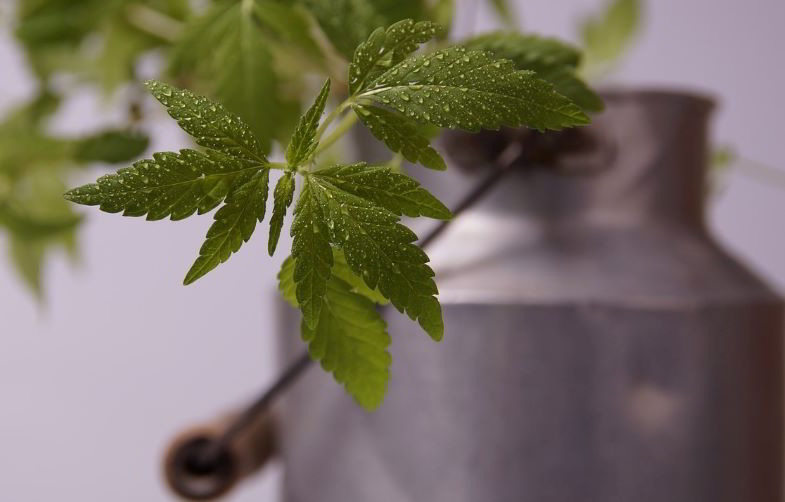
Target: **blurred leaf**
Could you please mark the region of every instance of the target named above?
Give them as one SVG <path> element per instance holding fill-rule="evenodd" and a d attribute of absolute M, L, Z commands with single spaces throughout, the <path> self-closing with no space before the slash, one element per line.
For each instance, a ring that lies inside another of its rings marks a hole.
<path fill-rule="evenodd" d="M 738 155 L 735 149 L 729 145 L 716 145 L 711 152 L 711 165 L 715 170 L 722 171 L 726 170 L 734 163 L 738 160 Z"/>
<path fill-rule="evenodd" d="M 424 0 L 300 0 L 305 7 L 311 12 L 333 45 L 347 60 L 351 60 L 356 47 L 367 39 L 374 30 L 379 27 L 385 27 L 403 19 L 426 20 L 430 13 Z"/>
<path fill-rule="evenodd" d="M 106 91 L 111 91 L 134 76 L 134 69 L 140 56 L 149 50 L 167 43 L 166 39 L 151 32 L 143 21 L 136 25 L 132 24 L 128 10 L 139 6 L 147 7 L 161 16 L 182 19 L 189 11 L 188 0 L 20 0 L 17 18 L 16 36 L 25 49 L 33 71 L 43 80 L 60 71 L 75 73 L 99 82 Z"/>
<path fill-rule="evenodd" d="M 512 6 L 510 0 L 489 0 L 490 3 L 500 20 L 503 22 L 506 27 L 514 29 L 517 23 L 516 13 Z"/>
<path fill-rule="evenodd" d="M 110 130 L 85 138 L 58 138 L 45 131 L 46 120 L 57 108 L 59 101 L 57 96 L 44 92 L 36 98 L 11 111 L 0 125 L 0 231 L 5 231 L 10 247 L 10 256 L 20 275 L 37 295 L 41 292 L 41 268 L 50 248 L 63 247 L 73 255 L 75 248 L 75 231 L 83 219 L 62 196 L 65 189 L 64 181 L 70 171 L 92 161 L 119 162 L 138 155 L 147 146 L 147 138 L 141 134 Z"/>
<path fill-rule="evenodd" d="M 95 162 L 116 163 L 132 161 L 142 155 L 147 149 L 150 139 L 145 135 L 135 132 L 119 130 L 109 130 L 77 141 L 74 158 L 78 162 Z"/>
<path fill-rule="evenodd" d="M 33 241 L 20 238 L 12 234 L 9 243 L 9 254 L 19 276 L 33 293 L 40 299 L 42 295 L 42 271 L 47 249 L 47 243 L 40 241 Z"/>
<path fill-rule="evenodd" d="M 196 78 L 195 87 L 212 96 L 248 123 L 260 141 L 265 152 L 269 152 L 272 139 L 287 139 L 299 115 L 300 106 L 298 101 L 283 95 L 281 78 L 276 73 L 270 38 L 270 29 L 266 30 L 254 13 L 267 4 L 246 0 L 230 5 L 219 3 L 205 14 L 190 21 L 173 51 L 170 71 L 179 77 Z M 280 11 L 283 7 L 279 6 L 276 17 L 269 18 L 294 23 L 294 15 L 287 19 Z M 290 33 L 283 23 L 271 31 Z M 294 79 L 292 85 L 298 85 Z"/>
<path fill-rule="evenodd" d="M 586 18 L 581 22 L 580 33 L 584 48 L 585 58 L 583 68 L 583 74 L 593 78 L 601 75 L 617 64 L 635 39 L 642 26 L 642 0 L 608 0 L 605 9 L 601 12 Z"/>

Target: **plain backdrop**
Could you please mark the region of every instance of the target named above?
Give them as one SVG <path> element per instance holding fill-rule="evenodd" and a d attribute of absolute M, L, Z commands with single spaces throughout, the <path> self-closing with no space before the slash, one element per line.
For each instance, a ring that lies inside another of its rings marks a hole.
<path fill-rule="evenodd" d="M 62 255 L 52 259 L 46 271 L 46 304 L 39 306 L 19 283 L 12 269 L 0 259 L 0 499 L 15 502 L 73 501 L 158 502 L 174 500 L 160 481 L 160 455 L 168 440 L 182 428 L 245 402 L 274 378 L 276 367 L 272 330 L 274 279 L 284 252 L 274 259 L 267 258 L 264 236 L 254 239 L 227 263 L 191 287 L 180 284 L 201 243 L 211 218 L 196 218 L 177 223 L 126 219 L 92 210 L 81 234 L 82 264 L 75 268 Z M 732 144 L 744 157 L 782 170 L 785 71 L 780 54 L 785 44 L 785 0 L 651 0 L 644 34 L 611 80 L 618 85 L 698 89 L 716 96 L 720 102 L 714 127 L 716 140 Z M 785 191 L 738 170 L 731 173 L 709 211 L 712 228 L 723 243 L 774 285 L 785 289 Z M 517 2 L 522 25 L 527 30 L 575 39 L 575 24 L 581 13 L 599 7 L 599 0 L 529 0 Z M 31 81 L 5 22 L 0 37 L 0 111 L 31 95 Z M 86 91 L 68 104 L 53 127 L 73 134 L 119 118 L 117 113 Z M 275 501 L 281 468 L 273 466 L 229 497 L 234 502 Z M 174 150 L 188 142 L 158 108 L 150 106 L 156 115 L 152 148 Z M 484 6 L 474 7 L 472 1 L 462 1 L 457 23 L 463 32 L 493 26 L 493 19 Z M 5 244 L 0 234 L 0 254 Z M 5 9 L 11 0 L 0 0 Z"/>

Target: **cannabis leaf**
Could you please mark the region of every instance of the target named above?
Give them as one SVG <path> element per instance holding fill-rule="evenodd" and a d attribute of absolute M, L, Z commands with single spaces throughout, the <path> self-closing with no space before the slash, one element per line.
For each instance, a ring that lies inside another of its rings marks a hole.
<path fill-rule="evenodd" d="M 398 215 L 413 217 L 425 216 L 431 218 L 447 220 L 452 217 L 451 212 L 437 199 L 426 190 L 420 187 L 418 182 L 406 175 L 392 171 L 390 168 L 382 166 L 370 166 L 362 162 L 355 164 L 335 167 L 319 170 L 315 174 L 319 179 L 330 183 L 330 185 L 348 193 L 368 200 Z"/>
<path fill-rule="evenodd" d="M 363 197 L 362 184 L 347 183 L 342 185 L 335 180 L 342 175 L 340 167 L 312 173 L 305 177 L 305 188 L 310 204 L 319 208 L 319 212 L 310 211 L 311 223 L 319 223 L 314 234 L 321 235 L 325 228 L 329 230 L 329 242 L 343 249 L 347 262 L 354 273 L 361 276 L 371 289 L 378 287 L 380 291 L 399 311 L 407 313 L 412 320 L 416 319 L 424 330 L 437 341 L 443 337 L 443 323 L 440 306 L 435 297 L 438 291 L 433 280 L 433 271 L 427 266 L 428 256 L 414 243 L 418 238 L 412 231 L 399 223 L 399 216 L 393 211 Z M 432 211 L 427 205 L 411 200 L 406 206 L 408 211 L 417 212 Z M 379 199 L 394 208 L 403 208 L 401 199 L 383 197 Z M 330 253 L 328 266 L 323 268 L 324 274 L 320 280 L 320 289 L 324 287 L 333 260 Z M 313 328 L 318 319 L 311 318 L 308 324 Z M 298 288 L 298 301 L 303 302 Z"/>
<path fill-rule="evenodd" d="M 446 163 L 439 153 L 430 146 L 429 140 L 423 133 L 420 125 L 407 117 L 377 106 L 366 106 L 355 104 L 351 107 L 374 136 L 381 141 L 393 152 L 400 153 L 409 161 L 413 163 L 418 163 L 430 169 L 443 170 L 447 168 Z"/>
<path fill-rule="evenodd" d="M 306 178 L 306 182 L 303 188 L 294 212 L 295 217 L 291 229 L 291 234 L 293 238 L 292 255 L 295 261 L 294 280 L 296 284 L 296 297 L 306 324 L 311 328 L 315 327 L 321 314 L 322 303 L 333 262 L 333 258 L 328 233 L 327 216 L 324 212 L 318 188 Z"/>
<path fill-rule="evenodd" d="M 386 330 L 386 324 L 376 310 L 373 302 L 362 295 L 353 292 L 351 286 L 336 276 L 332 276 L 327 283 L 324 304 L 316 327 L 310 327 L 304 320 L 302 326 L 302 337 L 309 345 L 309 352 L 312 358 L 321 362 L 322 367 L 333 374 L 337 381 L 345 385 L 347 391 L 366 410 L 376 410 L 383 400 L 389 378 L 390 356 L 387 350 L 391 340 Z M 293 293 L 295 261 L 290 257 L 285 261 L 279 274 L 279 288 L 294 307 L 299 306 Z"/>
<path fill-rule="evenodd" d="M 263 31 L 257 9 L 258 0 L 245 0 L 232 3 L 218 3 L 205 14 L 189 23 L 175 48 L 171 68 L 174 74 L 195 76 L 197 81 L 230 110 L 241 117 L 254 132 L 264 152 L 269 151 L 272 139 L 288 132 L 299 111 L 299 104 L 285 97 L 281 90 L 280 78 L 275 70 L 274 56 L 271 50 L 269 31 Z"/>
<path fill-rule="evenodd" d="M 379 305 L 385 305 L 389 304 L 389 300 L 377 289 L 373 289 L 369 288 L 362 278 L 354 273 L 349 266 L 342 250 L 334 247 L 333 250 L 333 261 L 332 276 L 337 278 L 348 284 L 352 291 L 366 298 Z"/>
<path fill-rule="evenodd" d="M 243 183 L 265 166 L 210 150 L 204 153 L 187 149 L 178 153 L 166 152 L 154 154 L 153 159 L 139 161 L 129 168 L 121 169 L 117 173 L 104 176 L 98 179 L 97 183 L 83 186 L 67 192 L 66 198 L 75 203 L 100 207 L 102 211 L 113 213 L 123 212 L 124 216 L 147 216 L 147 220 L 157 220 L 169 217 L 173 220 L 181 220 L 195 213 L 203 214 L 215 208 L 238 185 Z"/>
<path fill-rule="evenodd" d="M 328 79 L 323 86 L 313 104 L 305 114 L 301 118 L 288 145 L 286 153 L 286 159 L 290 169 L 295 169 L 308 159 L 312 155 L 316 148 L 318 143 L 316 134 L 330 91 L 330 80 Z"/>
<path fill-rule="evenodd" d="M 97 162 L 116 163 L 128 161 L 138 157 L 148 148 L 149 138 L 145 135 L 136 132 L 117 130 L 108 130 L 82 139 L 75 144 L 74 159 L 79 162 Z"/>
<path fill-rule="evenodd" d="M 215 221 L 207 233 L 207 238 L 200 251 L 200 255 L 186 276 L 184 283 L 188 285 L 200 278 L 219 265 L 228 260 L 232 253 L 237 252 L 243 243 L 250 239 L 255 229 L 257 221 L 261 222 L 264 217 L 268 193 L 269 170 L 265 169 L 253 174 L 249 180 L 238 187 L 227 196 L 224 206 L 214 216 Z"/>
<path fill-rule="evenodd" d="M 147 86 L 185 131 L 192 135 L 198 144 L 208 148 L 203 152 L 187 149 L 177 152 L 154 153 L 153 159 L 139 161 L 132 166 L 101 178 L 96 183 L 77 188 L 66 193 L 67 200 L 86 205 L 98 205 L 101 210 L 112 213 L 122 212 L 126 216 L 147 216 L 148 221 L 169 217 L 173 220 L 183 219 L 195 213 L 203 214 L 226 202 L 217 212 L 199 256 L 185 278 L 185 284 L 190 284 L 224 262 L 250 238 L 258 221 L 263 220 L 268 195 L 269 165 L 260 146 L 246 124 L 219 105 L 204 98 L 152 80 Z"/>
<path fill-rule="evenodd" d="M 555 91 L 552 85 L 540 79 L 532 72 L 516 70 L 512 62 L 494 59 L 491 55 L 480 51 L 469 51 L 462 47 L 452 47 L 424 55 L 414 56 L 394 66 L 368 85 L 367 89 L 357 95 L 357 101 L 371 101 L 383 106 L 388 106 L 417 121 L 443 127 L 477 131 L 481 129 L 497 129 L 502 126 L 516 127 L 525 126 L 542 130 L 563 128 L 588 123 L 588 118 L 579 107 Z"/>
<path fill-rule="evenodd" d="M 440 27 L 434 23 L 423 21 L 415 23 L 412 19 L 406 19 L 391 25 L 388 29 L 379 28 L 374 31 L 366 41 L 359 45 L 355 51 L 349 70 L 349 90 L 353 94 L 363 90 L 366 84 L 382 73 L 391 66 L 398 63 L 410 55 L 423 43 L 435 37 L 440 32 Z"/>
<path fill-rule="evenodd" d="M 498 58 L 512 60 L 517 68 L 531 70 L 537 72 L 547 71 L 555 67 L 561 67 L 576 68 L 580 63 L 582 55 L 577 48 L 555 39 L 504 31 L 498 31 L 476 36 L 462 43 L 467 49 L 488 51 Z"/>
<path fill-rule="evenodd" d="M 292 204 L 295 187 L 294 175 L 290 172 L 286 172 L 279 180 L 276 185 L 274 192 L 274 208 L 270 223 L 270 229 L 268 241 L 268 252 L 271 257 L 274 254 L 280 235 L 283 226 L 283 222 L 287 208 Z"/>
<path fill-rule="evenodd" d="M 499 18 L 507 27 L 514 28 L 516 24 L 516 13 L 509 1 L 510 0 L 490 0 L 491 5 Z"/>
<path fill-rule="evenodd" d="M 641 0 L 608 0 L 605 9 L 601 12 L 586 18 L 581 22 L 580 31 L 585 53 L 584 72 L 591 77 L 598 77 L 618 62 L 635 38 L 641 28 L 642 20 L 642 10 Z"/>
<path fill-rule="evenodd" d="M 145 85 L 151 93 L 167 110 L 170 115 L 186 133 L 192 136 L 198 145 L 225 153 L 234 157 L 263 163 L 267 162 L 263 149 L 248 126 L 237 116 L 229 112 L 221 105 L 189 91 L 177 88 L 158 81 L 147 81 Z"/>
<path fill-rule="evenodd" d="M 300 0 L 303 4 L 312 14 L 334 47 L 349 60 L 358 46 L 367 39 L 374 29 L 380 26 L 386 26 L 403 19 L 422 19 L 428 15 L 424 0 Z"/>
<path fill-rule="evenodd" d="M 463 43 L 466 48 L 473 50 L 482 50 L 490 52 L 497 58 L 511 60 L 519 70 L 528 70 L 536 72 L 538 77 L 551 83 L 557 92 L 569 98 L 586 112 L 595 112 L 603 110 L 603 101 L 575 74 L 583 56 L 579 50 L 558 40 L 531 35 L 524 35 L 513 32 L 494 32 L 475 37 Z"/>

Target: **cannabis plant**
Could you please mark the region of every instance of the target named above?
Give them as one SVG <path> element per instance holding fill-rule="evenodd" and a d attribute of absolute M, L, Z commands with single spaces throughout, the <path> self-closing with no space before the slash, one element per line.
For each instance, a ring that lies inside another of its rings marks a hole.
<path fill-rule="evenodd" d="M 377 307 L 388 303 L 418 323 L 428 336 L 439 341 L 445 333 L 437 287 L 429 260 L 403 218 L 451 219 L 451 211 L 396 166 L 401 158 L 428 169 L 445 170 L 446 163 L 431 141 L 441 128 L 473 132 L 504 127 L 555 130 L 588 124 L 590 114 L 603 108 L 601 100 L 581 78 L 581 51 L 560 41 L 512 31 L 495 32 L 453 42 L 448 38 L 452 2 L 416 0 L 215 0 L 194 11 L 186 0 L 21 0 L 17 33 L 45 89 L 62 73 L 76 75 L 111 92 L 116 86 L 150 77 L 143 85 L 200 148 L 160 153 L 66 193 L 66 200 L 129 216 L 178 220 L 215 211 L 212 225 L 184 282 L 189 285 L 225 262 L 251 238 L 272 200 L 267 242 L 269 255 L 275 254 L 288 212 L 293 212 L 291 253 L 278 273 L 282 296 L 302 312 L 301 332 L 311 354 L 365 408 L 374 409 L 382 402 L 390 375 L 389 334 Z M 358 122 L 390 151 L 391 163 L 372 165 L 360 159 L 343 160 L 338 146 Z M 151 73 L 139 61 L 156 53 L 161 71 Z M 492 2 L 502 16 L 511 12 L 505 1 Z"/>

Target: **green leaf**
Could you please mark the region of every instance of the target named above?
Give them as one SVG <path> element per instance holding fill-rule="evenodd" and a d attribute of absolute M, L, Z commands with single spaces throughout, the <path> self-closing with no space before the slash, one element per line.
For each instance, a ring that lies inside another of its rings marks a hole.
<path fill-rule="evenodd" d="M 444 170 L 448 167 L 439 153 L 431 147 L 428 138 L 423 135 L 421 125 L 401 115 L 377 106 L 364 106 L 356 104 L 352 108 L 375 137 L 384 143 L 393 152 L 400 153 L 409 161 L 413 163 L 419 163 L 425 167 L 437 170 Z"/>
<path fill-rule="evenodd" d="M 507 27 L 514 28 L 516 24 L 516 14 L 512 6 L 508 0 L 490 0 L 491 5 L 499 18 Z"/>
<path fill-rule="evenodd" d="M 391 66 L 398 63 L 413 53 L 421 44 L 430 40 L 439 34 L 440 26 L 427 21 L 415 22 L 409 18 L 398 22 L 386 29 L 380 28 L 376 29 L 367 40 L 358 46 L 355 52 L 349 68 L 349 87 L 350 93 L 355 94 L 363 90 L 367 84 Z"/>
<path fill-rule="evenodd" d="M 496 58 L 512 60 L 518 69 L 524 69 L 539 72 L 546 71 L 556 67 L 567 67 L 575 70 L 581 62 L 582 54 L 577 48 L 553 38 L 546 38 L 534 35 L 525 35 L 515 32 L 497 31 L 474 37 L 461 44 L 469 50 L 479 50 L 491 52 Z"/>
<path fill-rule="evenodd" d="M 334 264 L 332 270 L 332 276 L 344 281 L 350 287 L 352 292 L 356 293 L 379 305 L 387 305 L 390 301 L 377 289 L 372 289 L 367 286 L 362 278 L 354 273 L 349 266 L 342 250 L 334 247 L 333 250 L 333 256 Z"/>
<path fill-rule="evenodd" d="M 36 297 L 41 297 L 43 293 L 42 274 L 44 263 L 46 257 L 47 245 L 46 241 L 23 239 L 12 235 L 9 244 L 9 254 L 12 262 L 15 266 L 20 277 Z"/>
<path fill-rule="evenodd" d="M 485 34 L 470 39 L 462 44 L 468 49 L 489 51 L 495 58 L 512 60 L 518 70 L 528 70 L 536 72 L 538 77 L 551 83 L 558 93 L 570 99 L 586 112 L 600 112 L 604 107 L 602 99 L 575 74 L 583 56 L 578 49 L 555 39 L 502 31 Z"/>
<path fill-rule="evenodd" d="M 484 129 L 497 129 L 502 126 L 515 127 L 525 126 L 543 130 L 588 124 L 589 119 L 579 107 L 555 91 L 552 85 L 540 79 L 532 72 L 516 70 L 512 62 L 493 58 L 485 52 L 469 51 L 462 47 L 453 47 L 425 55 L 415 56 L 398 64 L 379 77 L 357 97 L 388 106 L 419 122 L 473 131 Z"/>
<path fill-rule="evenodd" d="M 544 70 L 538 73 L 539 77 L 552 84 L 558 93 L 570 99 L 583 110 L 588 113 L 595 113 L 604 110 L 604 102 L 584 81 L 577 77 L 574 71 L 564 67 L 548 70 Z"/>
<path fill-rule="evenodd" d="M 361 277 L 353 273 L 346 261 L 343 251 L 337 248 L 332 248 L 334 264 L 331 270 L 331 275 L 339 279 L 348 285 L 353 293 L 358 294 L 379 305 L 385 305 L 389 304 L 389 300 L 383 296 L 378 289 L 372 289 L 367 286 Z M 280 271 L 278 275 L 279 285 L 279 289 L 284 299 L 293 307 L 298 308 L 299 304 L 297 300 L 296 291 L 296 284 L 294 280 L 295 261 L 290 255 L 283 263 Z"/>
<path fill-rule="evenodd" d="M 375 308 L 375 301 L 364 293 L 369 292 L 383 298 L 369 289 L 353 275 L 344 261 L 336 261 L 336 266 L 326 286 L 323 306 L 316 327 L 311 327 L 303 320 L 301 327 L 303 339 L 309 343 L 309 352 L 313 359 L 321 361 L 324 369 L 333 373 L 337 381 L 345 385 L 347 391 L 361 405 L 369 411 L 377 408 L 383 400 L 389 378 L 389 369 L 391 358 L 387 351 L 390 342 L 385 323 Z M 294 277 L 296 261 L 289 256 L 284 262 L 278 275 L 279 287 L 283 297 L 294 307 L 298 307 Z M 343 254 L 337 249 L 335 253 L 336 260 L 343 260 Z M 352 284 L 343 279 L 343 274 L 348 274 Z M 340 265 L 341 275 L 335 273 Z"/>
<path fill-rule="evenodd" d="M 368 38 L 372 31 L 381 26 L 387 26 L 397 21 L 405 19 L 425 19 L 428 10 L 425 1 L 419 0 L 301 0 L 302 4 L 310 11 L 336 50 L 350 60 L 357 46 Z"/>
<path fill-rule="evenodd" d="M 187 286 L 199 279 L 222 263 L 226 262 L 232 254 L 238 251 L 244 242 L 248 242 L 256 227 L 257 221 L 261 222 L 264 218 L 268 193 L 269 170 L 265 169 L 255 173 L 250 179 L 231 192 L 227 197 L 224 205 L 216 213 L 214 217 L 215 221 L 207 233 L 207 238 L 200 251 L 200 255 L 187 274 L 184 282 Z"/>
<path fill-rule="evenodd" d="M 65 211 L 54 214 L 38 214 L 34 211 L 11 202 L 0 202 L 0 226 L 7 228 L 13 235 L 25 240 L 31 240 L 48 238 L 72 231 L 82 223 L 84 217 Z M 43 203 L 37 197 L 28 203 Z"/>
<path fill-rule="evenodd" d="M 427 333 L 437 341 L 443 337 L 443 324 L 440 305 L 435 297 L 438 291 L 433 280 L 433 271 L 427 266 L 428 256 L 414 244 L 418 237 L 406 227 L 398 223 L 399 217 L 393 212 L 334 185 L 334 176 L 329 176 L 329 171 L 326 177 L 316 173 L 306 176 L 306 186 L 311 201 L 321 209 L 321 215 L 313 214 L 312 222 L 317 223 L 319 215 L 323 218 L 321 228 L 329 228 L 329 240 L 343 249 L 348 263 L 354 273 L 361 276 L 370 289 L 378 287 L 381 292 L 399 311 L 407 313 L 412 320 L 416 319 Z"/>
<path fill-rule="evenodd" d="M 642 23 L 642 9 L 641 0 L 608 0 L 603 11 L 592 16 L 587 17 L 581 22 L 580 31 L 585 53 L 584 72 L 596 77 L 616 64 L 628 49 L 640 30 Z"/>
<path fill-rule="evenodd" d="M 117 163 L 130 161 L 137 158 L 145 152 L 149 143 L 149 138 L 145 135 L 130 131 L 114 130 L 108 130 L 78 141 L 75 154 L 75 160 L 82 162 L 96 162 Z"/>
<path fill-rule="evenodd" d="M 303 320 L 301 330 L 303 339 L 309 344 L 309 352 L 312 358 L 321 362 L 323 369 L 332 373 L 336 381 L 344 385 L 348 393 L 354 397 L 357 403 L 369 411 L 377 409 L 384 399 L 390 374 L 391 357 L 387 350 L 390 344 L 390 337 L 387 332 L 385 323 L 375 308 L 374 303 L 362 296 L 352 292 L 348 284 L 333 276 L 328 282 L 320 317 L 316 327 L 312 328 Z"/>
<path fill-rule="evenodd" d="M 299 114 L 299 103 L 284 97 L 281 82 L 276 70 L 270 31 L 264 31 L 257 15 L 257 3 L 252 0 L 232 3 L 218 3 L 203 16 L 194 20 L 187 25 L 182 38 L 175 46 L 171 70 L 177 75 L 188 77 L 194 84 L 199 86 L 244 120 L 255 134 L 263 151 L 268 152 L 271 146 L 271 140 L 288 136 Z M 288 86 L 294 85 L 295 81 L 287 81 Z"/>
<path fill-rule="evenodd" d="M 274 254 L 280 235 L 286 211 L 292 202 L 295 189 L 295 181 L 292 172 L 286 172 L 277 182 L 274 192 L 274 208 L 270 223 L 270 229 L 268 241 L 268 252 L 271 257 Z"/>
<path fill-rule="evenodd" d="M 295 261 L 293 257 L 289 256 L 284 261 L 277 277 L 279 282 L 278 287 L 284 299 L 293 307 L 298 308 L 299 304 L 297 300 L 296 289 L 296 284 L 294 280 Z"/>
<path fill-rule="evenodd" d="M 725 144 L 723 145 L 715 145 L 711 148 L 710 157 L 710 165 L 713 170 L 720 171 L 725 171 L 735 163 L 738 161 L 739 157 L 738 153 L 733 146 Z"/>
<path fill-rule="evenodd" d="M 243 7 L 244 2 L 236 7 L 238 19 L 232 26 L 231 31 L 224 33 L 225 43 L 215 49 L 217 58 L 223 65 L 217 74 L 217 85 L 216 94 L 226 106 L 247 121 L 258 136 L 267 142 L 276 136 L 281 123 L 274 119 L 279 119 L 284 108 L 291 105 L 284 103 L 278 91 L 278 79 L 273 68 L 273 58 L 266 41 L 251 15 Z"/>
<path fill-rule="evenodd" d="M 320 188 L 307 177 L 294 212 L 295 216 L 291 231 L 293 239 L 292 254 L 295 260 L 294 278 L 296 285 L 296 296 L 305 321 L 310 328 L 315 328 L 320 316 L 327 282 L 333 263 L 332 251 L 330 246 L 326 216 L 320 199 L 322 195 Z"/>
<path fill-rule="evenodd" d="M 295 169 L 308 159 L 314 152 L 318 144 L 316 134 L 330 91 L 330 81 L 328 78 L 313 104 L 301 118 L 289 143 L 286 153 L 286 159 L 290 169 Z"/>
<path fill-rule="evenodd" d="M 66 192 L 66 199 L 79 204 L 100 206 L 100 210 L 112 213 L 123 212 L 124 216 L 147 216 L 147 220 L 159 220 L 170 216 L 173 221 L 183 219 L 196 212 L 203 214 L 213 209 L 237 186 L 244 183 L 260 170 L 266 171 L 266 165 L 237 159 L 215 151 L 199 152 L 192 150 L 183 150 L 179 153 L 166 152 L 154 154 L 153 159 L 139 161 L 129 168 L 120 169 L 116 174 L 104 175 L 94 184 L 89 184 Z"/>
<path fill-rule="evenodd" d="M 180 89 L 157 81 L 149 81 L 145 84 L 155 98 L 163 104 L 172 118 L 176 120 L 182 129 L 194 138 L 198 145 L 220 151 L 232 156 L 265 163 L 267 162 L 264 152 L 248 126 L 237 116 L 229 112 L 221 105 L 189 91 Z"/>
<path fill-rule="evenodd" d="M 278 0 L 256 0 L 254 11 L 256 18 L 262 26 L 274 48 L 273 52 L 275 56 L 279 51 L 287 53 L 286 49 L 294 49 L 294 53 L 301 58 L 307 58 L 312 65 L 323 66 L 324 55 L 319 44 L 313 37 L 311 33 L 312 29 L 307 11 L 293 2 L 282 2 Z M 285 64 L 293 65 L 293 61 L 284 61 Z"/>
<path fill-rule="evenodd" d="M 351 165 L 331 167 L 314 172 L 314 176 L 347 193 L 370 201 L 398 215 L 413 217 L 423 216 L 445 220 L 451 219 L 452 215 L 448 208 L 426 190 L 421 187 L 417 181 L 404 174 L 395 172 L 388 167 L 380 166 L 370 166 L 365 163 L 359 163 Z"/>

